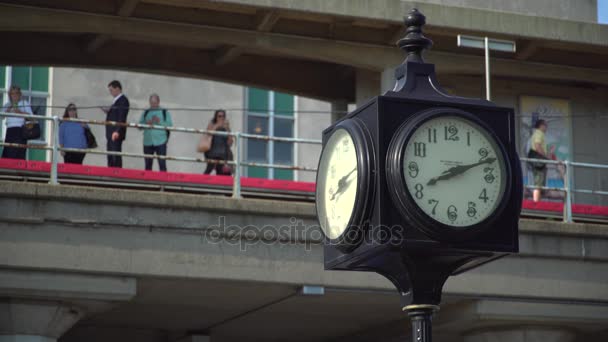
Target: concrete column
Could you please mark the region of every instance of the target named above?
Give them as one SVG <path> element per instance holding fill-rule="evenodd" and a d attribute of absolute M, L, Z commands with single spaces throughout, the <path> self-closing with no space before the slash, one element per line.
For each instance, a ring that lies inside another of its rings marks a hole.
<path fill-rule="evenodd" d="M 363 69 L 357 69 L 356 74 L 356 105 L 360 106 L 366 103 L 369 99 L 379 95 L 381 95 L 381 78 L 379 72 L 371 71 Z"/>
<path fill-rule="evenodd" d="M 384 69 L 381 74 L 381 93 L 383 94 L 387 92 L 388 91 L 393 90 L 394 87 L 396 82 L 395 75 L 395 67 L 391 67 Z"/>
<path fill-rule="evenodd" d="M 77 322 L 84 314 L 82 310 L 78 308 L 58 302 L 46 301 L 25 301 L 9 299 L 4 301 L 0 302 L 0 342 L 54 342 Z"/>
<path fill-rule="evenodd" d="M 348 112 L 348 105 L 347 101 L 333 101 L 331 104 L 331 123 L 335 122 L 346 115 Z"/>
<path fill-rule="evenodd" d="M 506 327 L 486 328 L 469 332 L 464 335 L 464 342 L 551 342 L 570 342 L 575 340 L 576 336 L 575 332 L 560 327 L 542 326 L 515 326 L 513 327 Z"/>

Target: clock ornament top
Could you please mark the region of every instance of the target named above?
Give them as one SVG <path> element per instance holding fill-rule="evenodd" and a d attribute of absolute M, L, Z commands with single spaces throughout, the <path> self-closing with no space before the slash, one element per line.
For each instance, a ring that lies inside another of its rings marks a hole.
<path fill-rule="evenodd" d="M 422 31 L 422 26 L 426 24 L 426 17 L 414 7 L 404 19 L 404 22 L 407 28 L 406 31 L 406 36 L 397 42 L 397 46 L 408 53 L 406 61 L 412 62 L 424 63 L 422 52 L 433 45 L 433 42 L 425 36 Z"/>

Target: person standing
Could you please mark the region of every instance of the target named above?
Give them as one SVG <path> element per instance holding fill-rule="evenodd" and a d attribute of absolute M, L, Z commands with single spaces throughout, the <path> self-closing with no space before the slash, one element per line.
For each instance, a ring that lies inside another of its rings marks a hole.
<path fill-rule="evenodd" d="M 129 101 L 126 96 L 122 93 L 122 86 L 120 82 L 115 79 L 108 84 L 109 93 L 113 96 L 113 101 L 111 107 L 102 109 L 106 114 L 106 121 L 112 121 L 122 123 L 126 123 L 127 116 L 129 111 Z M 126 126 L 114 126 L 106 125 L 107 151 L 116 152 L 122 152 L 122 144 L 126 137 Z M 122 168 L 122 156 L 118 155 L 108 155 L 107 158 L 109 167 L 115 167 Z"/>
<path fill-rule="evenodd" d="M 5 112 L 20 114 L 33 114 L 32 110 L 28 101 L 22 99 L 21 87 L 14 85 L 9 88 L 9 101 L 3 106 L 2 111 Z M 23 135 L 23 127 L 25 123 L 25 119 L 20 117 L 7 117 L 6 122 L 6 128 L 7 126 L 4 142 L 6 143 L 25 144 L 28 142 Z M 22 160 L 26 159 L 26 148 L 4 146 L 2 153 L 2 158 L 22 159 Z"/>
<path fill-rule="evenodd" d="M 166 130 L 158 129 L 145 128 L 143 134 L 143 148 L 144 154 L 162 156 L 166 156 L 167 148 L 167 144 L 170 132 Z M 160 107 L 160 97 L 156 94 L 151 94 L 149 100 L 150 108 L 144 111 L 139 121 L 140 124 L 143 124 L 168 127 L 173 126 L 171 115 L 166 109 Z M 166 159 L 158 159 L 159 170 L 164 172 L 167 171 L 166 163 Z M 153 164 L 153 158 L 145 158 L 145 170 L 152 170 Z"/>
<path fill-rule="evenodd" d="M 206 159 L 227 161 L 232 160 L 230 148 L 233 140 L 232 136 L 218 135 L 213 135 L 212 137 L 210 150 L 204 154 Z M 212 119 L 207 126 L 207 130 L 212 131 L 217 131 L 230 132 L 230 125 L 224 110 L 216 110 Z M 216 161 L 208 161 L 204 174 L 210 174 L 215 169 L 217 175 L 231 175 L 231 169 L 229 164 L 214 162 Z"/>
<path fill-rule="evenodd" d="M 534 126 L 534 131 L 530 139 L 529 145 L 528 158 L 541 159 L 553 159 L 550 158 L 545 140 L 545 134 L 548 128 L 546 120 L 538 119 Z M 532 164 L 532 170 L 534 181 L 534 186 L 536 187 L 533 191 L 533 201 L 538 202 L 541 200 L 542 190 L 546 183 L 547 168 L 547 164 L 537 162 Z M 552 147 L 551 154 L 553 154 L 554 147 Z"/>
<path fill-rule="evenodd" d="M 59 131 L 59 143 L 61 147 L 84 149 L 88 148 L 85 130 L 86 124 L 77 122 L 64 121 L 60 124 Z M 82 164 L 85 157 L 86 153 L 82 152 L 67 152 L 61 151 L 64 158 L 64 163 Z M 77 118 L 77 108 L 72 102 L 66 107 L 63 118 Z"/>

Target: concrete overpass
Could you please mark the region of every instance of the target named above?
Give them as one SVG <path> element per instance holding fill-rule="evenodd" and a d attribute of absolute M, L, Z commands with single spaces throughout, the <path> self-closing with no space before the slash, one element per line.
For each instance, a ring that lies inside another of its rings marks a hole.
<path fill-rule="evenodd" d="M 405 341 L 409 335 L 407 318 L 400 311 L 398 296 L 389 281 L 375 274 L 330 272 L 323 271 L 320 233 L 316 227 L 313 204 L 306 203 L 136 191 L 0 181 L 0 341 L 51 341 L 61 336 L 60 341 L 109 341 L 236 341 L 245 339 L 255 341 Z M 608 231 L 605 226 L 522 219 L 521 224 L 521 254 L 502 259 L 449 280 L 445 288 L 444 303 L 435 320 L 438 341 L 605 341 L 608 335 Z M 304 285 L 324 287 L 324 295 L 308 295 L 301 290 Z"/>
<path fill-rule="evenodd" d="M 392 86 L 392 68 L 403 60 L 403 54 L 393 45 L 403 34 L 402 16 L 413 7 L 419 7 L 428 17 L 427 35 L 435 41 L 435 47 L 428 55 L 430 61 L 436 63 L 442 83 L 458 91 L 472 77 L 481 77 L 483 73 L 480 51 L 456 48 L 457 33 L 491 36 L 518 41 L 517 54 L 495 53 L 491 71 L 497 80 L 533 80 L 565 85 L 608 86 L 608 72 L 605 61 L 608 57 L 608 27 L 588 21 L 595 12 L 594 1 L 577 2 L 562 0 L 558 3 L 540 0 L 531 5 L 524 1 L 514 2 L 509 9 L 499 1 L 489 1 L 487 8 L 456 7 L 449 1 L 420 2 L 395 0 L 372 0 L 366 1 L 234 0 L 212 1 L 172 0 L 71 1 L 65 0 L 1 0 L 0 5 L 0 39 L 12 47 L 0 50 L 0 63 L 19 65 L 79 66 L 123 69 L 207 78 L 280 90 L 339 103 L 360 102 Z"/>

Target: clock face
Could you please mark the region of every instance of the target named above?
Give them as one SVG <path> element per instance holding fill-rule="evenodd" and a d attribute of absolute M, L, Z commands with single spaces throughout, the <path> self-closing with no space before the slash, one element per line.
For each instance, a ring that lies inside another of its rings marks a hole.
<path fill-rule="evenodd" d="M 346 129 L 337 129 L 328 140 L 323 150 L 318 170 L 317 183 L 317 209 L 319 221 L 324 234 L 332 240 L 340 237 L 346 230 L 353 214 L 357 192 L 358 176 L 358 167 L 356 150 L 353 138 Z"/>
<path fill-rule="evenodd" d="M 483 128 L 471 121 L 457 116 L 443 116 L 426 121 L 413 132 L 406 144 L 403 160 L 403 175 L 407 189 L 413 200 L 422 211 L 432 219 L 449 226 L 465 228 L 476 224 L 489 217 L 498 206 L 505 191 L 507 176 L 504 158 L 500 148 L 492 136 Z"/>

